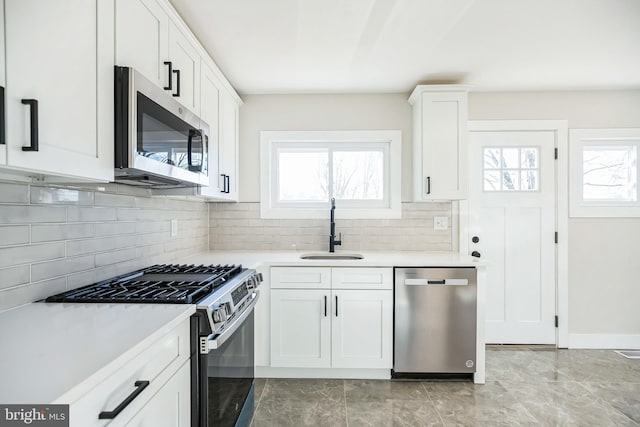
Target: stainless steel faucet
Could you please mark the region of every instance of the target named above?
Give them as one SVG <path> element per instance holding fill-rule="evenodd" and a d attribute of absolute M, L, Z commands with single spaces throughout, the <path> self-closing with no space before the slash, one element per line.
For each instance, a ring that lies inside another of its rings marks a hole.
<path fill-rule="evenodd" d="M 329 252 L 331 253 L 335 252 L 335 246 L 341 245 L 341 232 L 337 241 L 335 235 L 335 222 L 334 218 L 335 204 L 335 198 L 331 198 L 330 222 L 330 226 L 329 247 Z"/>

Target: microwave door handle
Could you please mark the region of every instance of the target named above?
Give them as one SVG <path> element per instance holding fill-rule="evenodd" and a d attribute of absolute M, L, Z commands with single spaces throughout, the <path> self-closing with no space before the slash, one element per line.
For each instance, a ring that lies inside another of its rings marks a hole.
<path fill-rule="evenodd" d="M 201 172 L 203 166 L 202 161 L 198 166 L 194 167 L 192 162 L 193 150 L 193 138 L 199 135 L 202 140 L 204 133 L 202 130 L 190 129 L 188 138 L 187 147 L 187 152 L 188 168 L 190 171 L 194 171 Z M 201 145 L 203 152 L 200 154 L 204 154 L 204 139 Z M 201 160 L 202 158 L 205 156 L 201 156 Z"/>

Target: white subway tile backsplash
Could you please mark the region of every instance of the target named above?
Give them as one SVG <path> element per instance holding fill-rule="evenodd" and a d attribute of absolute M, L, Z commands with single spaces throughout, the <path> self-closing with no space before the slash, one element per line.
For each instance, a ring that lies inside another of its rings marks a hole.
<path fill-rule="evenodd" d="M 30 200 L 32 204 L 49 204 L 72 205 L 94 205 L 94 192 L 83 191 L 72 189 L 47 187 L 31 186 L 30 195 Z"/>
<path fill-rule="evenodd" d="M 27 285 L 6 289 L 0 291 L 0 311 L 2 311 L 32 302 L 43 299 L 54 294 L 62 292 L 66 290 L 66 278 L 60 278 L 38 282 L 34 282 Z"/>
<path fill-rule="evenodd" d="M 65 253 L 64 242 L 56 242 L 50 243 L 0 248 L 0 267 L 5 267 L 15 265 L 26 264 L 40 261 L 51 260 L 64 257 Z"/>
<path fill-rule="evenodd" d="M 95 237 L 106 236 L 121 235 L 128 234 L 132 234 L 136 232 L 136 222 L 127 222 L 119 221 L 115 222 L 95 223 Z"/>
<path fill-rule="evenodd" d="M 28 197 L 29 187 L 25 185 L 8 183 L 4 183 L 0 182 L 0 203 L 28 203 Z"/>
<path fill-rule="evenodd" d="M 31 225 L 31 238 L 33 243 L 42 242 L 85 238 L 94 236 L 94 224 L 90 223 L 80 223 L 76 224 L 53 224 Z"/>
<path fill-rule="evenodd" d="M 29 265 L 21 265 L 23 266 L 12 267 L 0 269 L 0 290 L 7 288 L 25 284 L 30 281 Z"/>
<path fill-rule="evenodd" d="M 21 225 L 19 226 L 0 226 L 0 246 L 27 244 L 29 243 L 29 225 Z"/>
<path fill-rule="evenodd" d="M 58 260 L 40 263 L 31 264 L 31 281 L 38 281 L 66 275 L 90 269 L 95 267 L 95 259 L 94 255 L 73 258 L 66 258 Z"/>
<path fill-rule="evenodd" d="M 117 217 L 115 208 L 97 207 L 68 207 L 68 216 L 67 218 L 69 222 L 85 222 L 108 221 L 114 221 L 118 219 Z"/>
<path fill-rule="evenodd" d="M 0 207 L 0 224 L 21 224 L 65 222 L 67 214 L 67 207 L 49 206 L 43 206 L 23 205 L 19 206 L 9 205 L 4 205 Z"/>
<path fill-rule="evenodd" d="M 152 198 L 149 190 L 113 184 L 82 184 L 71 187 L 21 184 L 0 182 L 0 310 L 20 305 L 69 289 L 89 284 L 160 262 L 183 262 L 184 257 L 208 249 L 209 205 L 198 200 Z M 179 234 L 175 237 L 169 237 L 170 219 L 179 219 Z"/>
<path fill-rule="evenodd" d="M 209 210 L 210 248 L 214 250 L 289 250 L 294 247 L 299 250 L 328 250 L 329 220 L 312 220 L 296 219 L 290 220 L 260 219 L 259 203 L 240 203 L 236 204 L 212 203 Z M 452 229 L 437 231 L 433 229 L 433 215 L 448 216 L 449 224 L 453 224 L 452 217 L 451 202 L 441 203 L 402 203 L 402 219 L 362 220 L 350 219 L 336 220 L 336 232 L 342 233 L 343 243 L 339 250 L 374 250 L 449 251 L 453 250 L 452 237 Z"/>

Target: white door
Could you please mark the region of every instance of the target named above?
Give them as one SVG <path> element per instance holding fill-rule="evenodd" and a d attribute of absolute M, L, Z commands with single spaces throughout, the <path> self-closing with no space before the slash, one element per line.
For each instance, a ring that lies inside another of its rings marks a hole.
<path fill-rule="evenodd" d="M 555 208 L 555 131 L 478 131 L 469 133 L 470 162 L 469 251 L 478 253 L 488 264 L 486 343 L 506 344 L 555 344 L 556 285 Z"/>

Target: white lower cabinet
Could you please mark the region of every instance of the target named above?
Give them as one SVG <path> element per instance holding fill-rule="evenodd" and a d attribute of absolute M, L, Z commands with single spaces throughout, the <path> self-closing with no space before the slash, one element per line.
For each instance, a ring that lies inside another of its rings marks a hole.
<path fill-rule="evenodd" d="M 190 363 L 185 363 L 180 369 L 141 410 L 134 417 L 126 426 L 131 427 L 190 427 Z"/>
<path fill-rule="evenodd" d="M 391 269 L 375 268 L 357 268 L 273 267 L 271 271 L 271 327 L 270 334 L 271 366 L 281 368 L 357 368 L 388 369 L 392 368 L 392 342 L 393 298 Z M 343 289 L 346 285 L 342 279 L 345 274 L 357 277 L 386 277 L 385 283 L 375 280 L 368 285 L 361 280 L 354 285 L 355 289 Z M 327 288 L 324 280 L 302 280 L 315 277 L 322 278 L 331 277 L 331 288 Z M 299 283 L 294 283 L 291 279 L 297 277 L 301 279 Z"/>
<path fill-rule="evenodd" d="M 110 426 L 190 426 L 190 320 L 186 319 L 176 327 L 111 372 L 102 372 L 104 379 L 78 399 L 70 404 L 70 414 L 69 418 L 71 427 Z M 64 396 L 57 403 L 69 403 Z"/>

